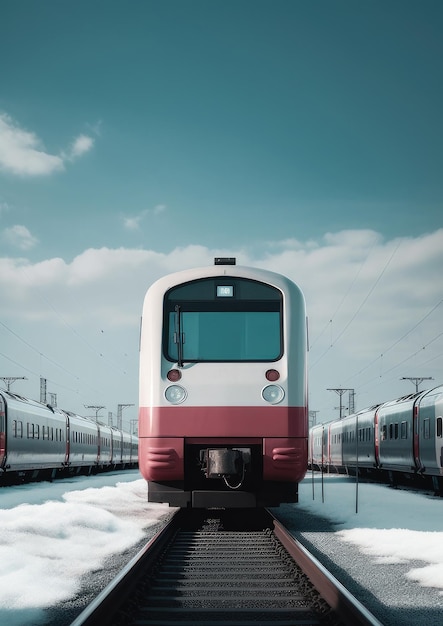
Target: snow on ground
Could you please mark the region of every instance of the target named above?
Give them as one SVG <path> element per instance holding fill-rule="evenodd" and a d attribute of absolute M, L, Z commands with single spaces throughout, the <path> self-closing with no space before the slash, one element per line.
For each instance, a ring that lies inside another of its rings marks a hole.
<path fill-rule="evenodd" d="M 89 571 L 100 568 L 111 554 L 122 552 L 140 541 L 147 534 L 146 530 L 167 514 L 168 510 L 165 505 L 148 504 L 146 484 L 137 470 L 53 483 L 32 484 L 0 489 L 0 626 L 33 626 L 44 622 L 44 609 L 73 596 L 80 590 L 80 578 Z"/>
<path fill-rule="evenodd" d="M 0 626 L 36 626 L 44 623 L 44 609 L 73 596 L 80 589 L 80 578 L 93 569 L 100 569 L 111 554 L 121 552 L 133 546 L 149 533 L 149 528 L 165 518 L 171 510 L 165 505 L 147 503 L 146 483 L 136 470 L 52 483 L 33 484 L 0 490 Z M 443 597 L 443 499 L 382 486 L 359 483 L 358 514 L 355 513 L 355 486 L 353 480 L 342 476 L 324 476 L 324 503 L 319 476 L 315 477 L 314 500 L 310 474 L 300 486 L 300 504 L 294 505 L 294 516 L 298 507 L 331 520 L 340 538 L 357 546 L 360 551 L 378 563 L 412 563 L 407 576 L 420 585 L 440 589 Z M 424 565 L 416 568 L 417 560 Z"/>
<path fill-rule="evenodd" d="M 321 484 L 321 474 L 314 477 L 314 490 L 312 486 L 312 477 L 310 473 L 300 486 L 299 506 L 308 511 L 329 518 L 336 525 L 338 538 L 357 546 L 361 552 L 368 555 L 377 563 L 391 564 L 423 561 L 423 566 L 418 568 L 414 567 L 408 571 L 407 578 L 425 587 L 432 587 L 438 589 L 443 597 L 443 499 L 431 496 L 424 493 L 416 493 L 381 485 L 360 483 L 356 489 L 355 479 L 334 475 L 324 475 L 323 490 Z"/>

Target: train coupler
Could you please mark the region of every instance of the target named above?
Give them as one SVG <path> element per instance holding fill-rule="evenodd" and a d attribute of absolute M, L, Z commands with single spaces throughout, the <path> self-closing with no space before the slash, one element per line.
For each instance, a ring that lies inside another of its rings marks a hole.
<path fill-rule="evenodd" d="M 209 479 L 218 479 L 222 478 L 228 487 L 232 489 L 238 488 L 242 485 L 245 474 L 246 468 L 249 464 L 251 459 L 251 452 L 250 448 L 215 448 L 200 450 L 200 460 L 205 477 Z M 231 481 L 235 480 L 235 486 Z"/>

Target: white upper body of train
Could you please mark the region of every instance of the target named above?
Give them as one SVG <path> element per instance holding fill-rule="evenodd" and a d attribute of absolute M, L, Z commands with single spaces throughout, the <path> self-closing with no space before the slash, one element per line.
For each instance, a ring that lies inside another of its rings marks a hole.
<path fill-rule="evenodd" d="M 278 385 L 284 391 L 279 406 L 307 407 L 306 363 L 307 335 L 305 304 L 302 292 L 292 281 L 274 272 L 235 265 L 215 266 L 192 269 L 174 273 L 160 279 L 151 286 L 144 300 L 140 350 L 140 407 L 168 407 L 172 405 L 165 392 L 171 382 L 167 377 L 168 371 L 182 359 L 187 381 L 186 397 L 182 401 L 183 406 L 265 406 L 269 404 L 257 390 L 257 375 L 261 375 L 274 364 L 278 364 L 279 374 Z M 262 300 L 262 310 L 235 311 L 236 293 L 243 285 L 250 288 L 256 285 L 258 294 L 244 295 L 252 300 Z M 181 300 L 184 286 L 195 284 L 195 298 L 188 292 L 185 300 Z M 174 343 L 179 331 L 183 336 L 182 342 Z M 182 307 L 178 313 L 175 309 L 177 303 Z M 204 290 L 203 282 L 207 283 L 207 294 Z M 182 329 L 178 331 L 179 317 Z M 202 310 L 203 303 L 209 310 Z M 292 376 L 288 380 L 288 368 Z"/>

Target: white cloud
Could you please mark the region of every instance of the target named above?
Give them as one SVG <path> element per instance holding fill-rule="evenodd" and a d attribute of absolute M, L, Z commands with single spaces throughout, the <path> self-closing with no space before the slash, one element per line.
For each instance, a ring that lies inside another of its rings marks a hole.
<path fill-rule="evenodd" d="M 140 228 L 140 222 L 143 216 L 144 215 L 140 214 L 139 215 L 131 217 L 123 217 L 123 221 L 125 229 L 130 230 L 139 230 Z"/>
<path fill-rule="evenodd" d="M 0 216 L 10 210 L 10 208 L 9 203 L 0 201 Z"/>
<path fill-rule="evenodd" d="M 74 141 L 67 153 L 63 151 L 58 155 L 50 154 L 45 150 L 42 142 L 36 134 L 21 128 L 7 113 L 0 113 L 0 170 L 21 176 L 47 176 L 65 169 L 65 161 L 71 161 L 81 156 L 92 149 L 95 141 L 90 137 L 81 133 Z"/>
<path fill-rule="evenodd" d="M 18 127 L 11 117 L 3 113 L 0 116 L 0 168 L 14 174 L 26 176 L 32 176 L 47 175 L 64 169 L 63 159 L 60 156 L 48 154 L 44 150 L 40 140 L 35 134 Z"/>
<path fill-rule="evenodd" d="M 25 226 L 21 225 L 14 225 L 13 227 L 7 228 L 3 231 L 3 236 L 9 243 L 18 248 L 24 251 L 29 250 L 35 246 L 38 242 L 38 239 L 31 234 L 29 230 Z"/>
<path fill-rule="evenodd" d="M 335 395 L 325 390 L 337 387 L 356 388 L 358 408 L 373 403 L 390 399 L 412 391 L 412 385 L 400 380 L 403 376 L 433 376 L 437 384 L 443 382 L 443 338 L 441 334 L 443 246 L 443 229 L 420 237 L 385 240 L 376 232 L 358 231 L 329 234 L 315 242 L 288 241 L 274 244 L 254 256 L 246 250 L 213 250 L 197 245 L 174 249 L 168 255 L 144 249 L 88 249 L 69 262 L 59 258 L 32 264 L 24 259 L 0 259 L 0 292 L 9 294 L 2 302 L 2 315 L 5 322 L 26 329 L 26 338 L 41 351 L 60 349 L 57 361 L 64 363 L 69 353 L 69 369 L 82 373 L 94 363 L 84 353 L 84 344 L 63 324 L 67 323 L 81 335 L 87 336 L 100 354 L 116 353 L 118 344 L 127 357 L 116 356 L 115 363 L 130 362 L 131 383 L 118 379 L 111 386 L 101 372 L 104 363 L 95 363 L 87 381 L 105 380 L 107 389 L 116 388 L 117 402 L 135 401 L 138 360 L 138 331 L 143 299 L 147 289 L 157 278 L 180 269 L 211 265 L 215 256 L 236 256 L 238 264 L 260 267 L 284 274 L 299 284 L 305 294 L 309 319 L 311 349 L 309 357 L 311 408 L 320 411 L 319 421 L 334 417 Z M 18 361 L 14 337 L 0 338 L 3 353 Z M 78 410 L 67 402 L 63 406 Z"/>
<path fill-rule="evenodd" d="M 123 222 L 124 226 L 127 230 L 131 230 L 135 231 L 140 230 L 141 226 L 141 222 L 147 217 L 151 215 L 156 216 L 166 211 L 167 207 L 165 204 L 159 204 L 149 209 L 144 209 L 134 216 L 123 216 Z"/>
<path fill-rule="evenodd" d="M 91 150 L 94 144 L 94 139 L 86 135 L 81 134 L 74 141 L 71 148 L 70 153 L 71 158 L 76 158 L 82 155 Z"/>

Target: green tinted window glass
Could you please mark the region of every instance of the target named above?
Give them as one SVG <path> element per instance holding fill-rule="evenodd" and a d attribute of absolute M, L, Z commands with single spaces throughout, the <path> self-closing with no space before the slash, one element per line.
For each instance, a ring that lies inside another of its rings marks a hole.
<path fill-rule="evenodd" d="M 183 335 L 183 361 L 254 361 L 259 360 L 270 361 L 278 359 L 281 353 L 280 316 L 279 312 L 214 312 L 182 312 L 181 326 Z M 174 332 L 169 332 L 169 356 L 177 361 L 178 355 L 178 348 Z M 175 322 L 175 313 L 170 313 L 170 321 L 169 326 L 173 331 Z"/>

